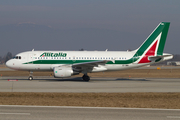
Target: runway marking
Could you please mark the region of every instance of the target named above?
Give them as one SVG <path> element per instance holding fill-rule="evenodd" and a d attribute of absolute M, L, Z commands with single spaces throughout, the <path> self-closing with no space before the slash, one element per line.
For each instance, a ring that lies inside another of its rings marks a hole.
<path fill-rule="evenodd" d="M 8 79 L 8 81 L 18 81 L 18 79 Z"/>
<path fill-rule="evenodd" d="M 32 115 L 29 113 L 0 113 L 0 115 Z"/>
<path fill-rule="evenodd" d="M 180 119 L 180 116 L 167 116 L 167 118 L 174 119 Z"/>
<path fill-rule="evenodd" d="M 90 107 L 76 106 L 37 106 L 23 105 L 0 105 L 0 106 L 5 107 L 37 107 L 52 108 L 72 108 L 76 109 L 77 108 L 82 109 L 86 108 L 87 109 L 122 109 L 127 110 L 125 109 L 130 110 L 150 110 L 155 111 L 153 110 L 160 111 L 158 110 L 165 111 L 180 111 L 180 109 L 167 109 L 153 108 L 130 108 L 116 107 Z"/>

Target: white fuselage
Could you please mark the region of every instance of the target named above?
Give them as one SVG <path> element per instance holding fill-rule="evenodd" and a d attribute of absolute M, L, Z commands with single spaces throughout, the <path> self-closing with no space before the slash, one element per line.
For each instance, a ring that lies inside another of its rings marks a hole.
<path fill-rule="evenodd" d="M 110 61 L 107 64 L 103 65 L 99 65 L 93 68 L 94 69 L 90 72 L 95 72 L 111 70 L 121 70 L 128 69 L 136 67 L 144 66 L 145 65 L 151 64 L 153 63 L 148 63 L 138 64 L 138 59 L 136 62 L 133 57 L 136 51 L 127 51 L 123 52 L 115 51 L 27 51 L 29 52 L 24 52 L 17 54 L 15 58 L 10 60 L 5 64 L 12 69 L 19 70 L 35 71 L 39 70 L 44 71 L 44 70 L 48 71 L 52 71 L 54 67 L 66 65 L 70 65 L 87 62 L 98 61 L 106 60 Z M 112 63 L 111 61 L 115 61 L 113 62 Z M 44 52 L 44 57 L 43 55 Z"/>

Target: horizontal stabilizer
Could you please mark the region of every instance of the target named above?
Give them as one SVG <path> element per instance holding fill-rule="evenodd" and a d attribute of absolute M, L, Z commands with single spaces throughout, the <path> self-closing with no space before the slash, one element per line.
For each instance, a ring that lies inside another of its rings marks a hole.
<path fill-rule="evenodd" d="M 167 58 L 171 58 L 172 60 L 173 55 L 169 54 L 164 54 L 166 55 L 156 56 L 150 56 L 147 58 L 151 61 L 160 61 L 162 59 Z"/>

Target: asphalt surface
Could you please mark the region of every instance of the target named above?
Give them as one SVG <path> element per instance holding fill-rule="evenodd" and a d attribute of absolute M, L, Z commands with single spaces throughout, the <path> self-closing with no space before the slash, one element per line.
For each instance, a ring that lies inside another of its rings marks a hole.
<path fill-rule="evenodd" d="M 161 120 L 180 119 L 180 109 L 148 109 L 128 108 L 105 108 L 83 107 L 65 107 L 53 106 L 55 107 L 49 106 L 22 106 L 0 106 L 0 119 L 3 120 L 73 120 L 121 120 L 119 119 L 128 120 Z"/>
<path fill-rule="evenodd" d="M 104 92 L 121 92 L 119 93 L 128 92 L 180 92 L 180 79 L 164 79 L 142 78 L 128 78 L 130 79 L 124 78 L 91 78 L 90 82 L 85 82 L 80 78 L 76 78 L 58 79 L 51 77 L 34 77 L 34 80 L 32 81 L 27 80 L 27 77 L 0 77 L 0 92 L 69 92 L 84 93 L 93 92 L 97 93 Z M 109 108 L 77 107 L 66 107 L 38 106 L 0 106 L 0 120 L 60 120 L 58 119 L 67 120 L 117 120 L 121 119 L 126 120 L 169 120 L 173 119 L 176 120 L 180 119 L 180 110 L 168 109 L 149 109 L 127 108 Z"/>
<path fill-rule="evenodd" d="M 31 81 L 27 80 L 27 77 L 0 77 L 0 92 L 71 92 L 82 93 L 95 92 L 93 93 L 108 92 L 110 93 L 115 92 L 121 92 L 119 93 L 128 92 L 180 92 L 180 80 L 179 78 L 175 79 L 157 79 L 149 78 L 145 79 L 141 78 L 129 78 L 131 79 L 123 78 L 91 78 L 90 82 L 85 82 L 80 78 L 57 79 L 53 77 L 34 77 L 34 80 Z"/>
<path fill-rule="evenodd" d="M 180 69 L 180 66 L 152 66 L 148 67 L 144 66 L 146 67 L 133 68 L 136 69 L 157 69 L 157 67 L 163 69 Z M 0 71 L 16 71 L 14 70 L 6 67 L 2 68 L 0 67 Z"/>

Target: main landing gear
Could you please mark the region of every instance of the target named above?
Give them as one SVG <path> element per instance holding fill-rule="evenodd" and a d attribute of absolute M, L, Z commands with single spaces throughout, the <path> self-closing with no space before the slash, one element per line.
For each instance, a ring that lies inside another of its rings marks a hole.
<path fill-rule="evenodd" d="M 82 78 L 84 81 L 88 82 L 90 79 L 90 77 L 86 74 L 84 74 Z"/>
<path fill-rule="evenodd" d="M 33 80 L 33 71 L 30 71 L 29 75 L 28 80 L 31 80 L 29 81 Z"/>

